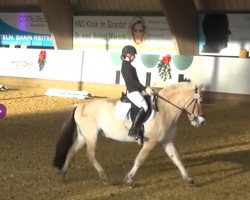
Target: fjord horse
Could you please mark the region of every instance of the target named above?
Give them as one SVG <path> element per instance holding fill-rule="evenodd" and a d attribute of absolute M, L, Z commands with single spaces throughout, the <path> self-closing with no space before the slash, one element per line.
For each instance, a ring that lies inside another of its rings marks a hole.
<path fill-rule="evenodd" d="M 193 178 L 189 175 L 182 162 L 173 142 L 177 131 L 177 123 L 179 118 L 182 113 L 186 114 L 192 125 L 197 127 L 201 125 L 205 120 L 203 113 L 202 97 L 203 91 L 203 85 L 198 86 L 192 83 L 186 82 L 183 82 L 162 88 L 156 95 L 157 97 L 157 104 L 158 110 L 150 121 L 144 124 L 144 135 L 146 139 L 143 144 L 136 158 L 135 158 L 133 166 L 124 179 L 124 182 L 129 185 L 132 185 L 134 176 L 150 152 L 158 143 L 162 145 L 164 150 L 179 170 L 183 179 L 190 184 L 194 184 Z M 124 142 L 138 142 L 133 138 L 128 135 L 128 131 L 132 123 L 119 120 L 115 118 L 115 100 L 99 99 L 95 99 L 78 104 L 72 110 L 68 119 L 64 122 L 60 136 L 57 143 L 53 163 L 53 165 L 62 171 L 64 181 L 65 175 L 69 167 L 70 162 L 76 153 L 86 144 L 86 155 L 97 171 L 101 179 L 106 180 L 107 176 L 104 170 L 97 160 L 95 155 L 95 151 L 97 143 L 97 139 L 99 135 L 119 141 Z"/>

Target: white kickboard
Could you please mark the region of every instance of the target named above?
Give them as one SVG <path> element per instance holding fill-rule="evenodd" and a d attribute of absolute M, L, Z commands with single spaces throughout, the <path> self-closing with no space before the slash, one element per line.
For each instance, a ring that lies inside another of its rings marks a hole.
<path fill-rule="evenodd" d="M 93 97 L 92 94 L 86 91 L 67 90 L 62 89 L 50 88 L 45 92 L 46 97 L 47 96 L 53 96 L 62 97 L 77 98 L 82 99 L 89 98 Z"/>

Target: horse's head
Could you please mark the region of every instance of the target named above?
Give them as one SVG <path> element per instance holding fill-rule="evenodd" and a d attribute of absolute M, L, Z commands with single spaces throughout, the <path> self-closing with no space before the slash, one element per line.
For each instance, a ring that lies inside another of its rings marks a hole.
<path fill-rule="evenodd" d="M 197 127 L 204 123 L 205 119 L 204 113 L 203 110 L 203 97 L 204 85 L 201 85 L 197 86 L 197 84 L 193 90 L 191 98 L 187 98 L 189 99 L 185 104 L 183 111 L 187 114 L 190 121 L 192 125 Z"/>
<path fill-rule="evenodd" d="M 203 111 L 203 97 L 204 85 L 200 85 L 198 86 L 192 83 L 188 82 L 182 82 L 177 84 L 167 87 L 160 91 L 158 95 L 157 96 L 165 102 L 176 108 L 177 108 L 177 110 L 181 111 L 187 115 L 192 125 L 197 127 L 201 125 L 205 120 L 204 114 Z M 169 111 L 169 108 L 166 109 Z"/>

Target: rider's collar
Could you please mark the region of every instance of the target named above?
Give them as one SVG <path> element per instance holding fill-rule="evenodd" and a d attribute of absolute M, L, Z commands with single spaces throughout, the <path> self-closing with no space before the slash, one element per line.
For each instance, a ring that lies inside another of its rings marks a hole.
<path fill-rule="evenodd" d="M 131 62 L 130 58 L 129 57 L 125 57 L 127 58 L 123 59 L 129 62 Z"/>

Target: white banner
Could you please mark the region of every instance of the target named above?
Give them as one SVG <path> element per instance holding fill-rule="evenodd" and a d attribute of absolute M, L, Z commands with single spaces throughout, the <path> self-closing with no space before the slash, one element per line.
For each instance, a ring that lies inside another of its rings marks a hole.
<path fill-rule="evenodd" d="M 46 57 L 43 68 L 39 67 L 38 61 L 40 50 L 30 49 L 15 49 L 0 48 L 1 61 L 0 70 L 0 75 L 7 76 L 15 77 L 34 78 L 54 80 L 77 81 L 81 81 L 81 77 L 82 57 L 83 52 L 79 51 L 61 50 L 46 50 Z"/>
<path fill-rule="evenodd" d="M 109 51 L 120 52 L 123 46 L 128 45 L 128 44 L 133 45 L 137 48 L 138 52 L 143 53 L 147 52 L 152 53 L 161 53 L 163 52 L 173 54 L 175 53 L 175 47 L 172 41 L 171 35 L 168 24 L 165 17 L 142 17 L 120 16 L 74 16 L 73 27 L 73 45 L 74 49 L 93 50 L 105 50 Z"/>

